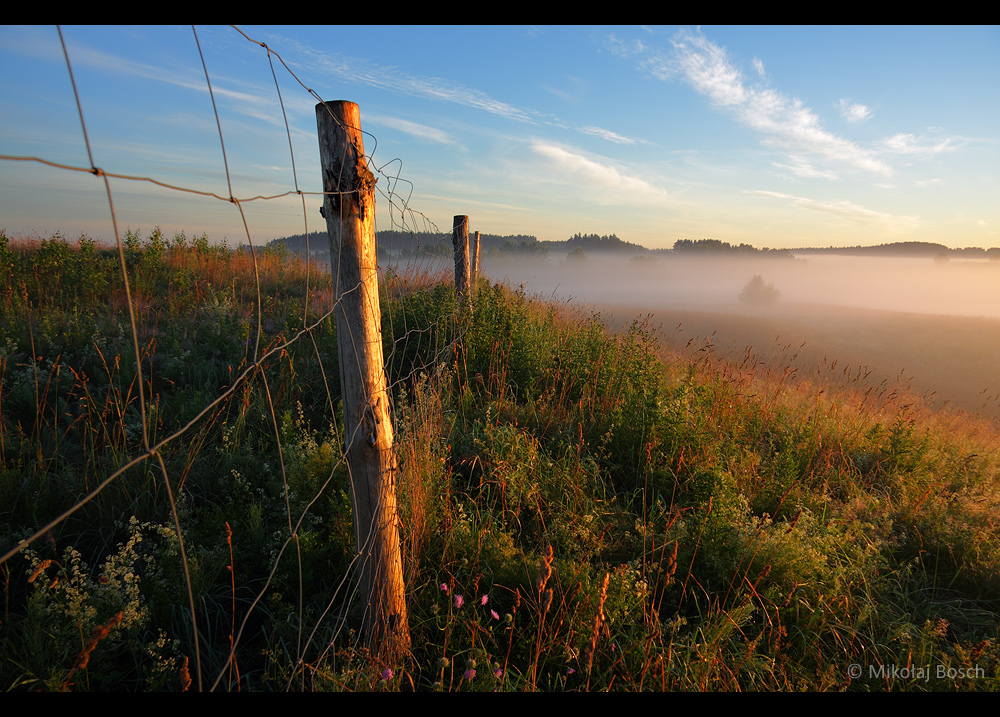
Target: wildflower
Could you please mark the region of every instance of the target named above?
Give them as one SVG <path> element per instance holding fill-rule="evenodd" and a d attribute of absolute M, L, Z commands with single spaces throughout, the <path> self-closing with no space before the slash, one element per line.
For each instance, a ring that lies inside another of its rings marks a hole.
<path fill-rule="evenodd" d="M 494 672 L 495 677 L 498 679 L 502 678 L 503 672 L 502 668 L 497 668 Z"/>
<path fill-rule="evenodd" d="M 476 670 L 470 668 L 465 671 L 464 675 L 464 679 L 468 681 L 472 681 L 476 674 Z"/>
<path fill-rule="evenodd" d="M 497 612 L 496 611 L 491 609 L 491 616 L 492 616 L 494 620 L 499 620 L 499 616 Z"/>
<path fill-rule="evenodd" d="M 445 583 L 441 583 L 439 587 L 441 591 L 447 593 L 448 591 L 448 585 Z"/>
<path fill-rule="evenodd" d="M 567 675 L 571 675 L 571 674 L 575 673 L 575 669 L 571 667 L 567 669 Z"/>
<path fill-rule="evenodd" d="M 464 604 L 464 597 L 460 594 L 456 594 L 454 598 L 454 604 L 456 609 L 461 609 Z"/>
<path fill-rule="evenodd" d="M 488 596 L 484 594 L 481 598 L 480 601 L 481 605 L 486 605 L 488 601 Z"/>
<path fill-rule="evenodd" d="M 382 673 L 382 680 L 387 681 L 392 679 L 394 675 L 392 668 L 386 668 Z"/>

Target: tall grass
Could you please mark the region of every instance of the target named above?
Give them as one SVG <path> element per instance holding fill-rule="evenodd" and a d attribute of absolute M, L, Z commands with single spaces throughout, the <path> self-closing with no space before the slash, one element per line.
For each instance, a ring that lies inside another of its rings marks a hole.
<path fill-rule="evenodd" d="M 989 690 L 997 688 L 1000 591 L 998 448 L 996 430 L 965 415 L 931 413 L 900 387 L 795 375 L 790 362 L 720 362 L 708 351 L 666 355 L 656 328 L 641 320 L 613 335 L 600 319 L 480 280 L 470 314 L 458 312 L 453 289 L 438 277 L 388 273 L 383 282 L 383 327 L 396 423 L 400 503 L 413 652 L 403 664 L 381 664 L 356 639 L 364 599 L 351 591 L 352 543 L 349 485 L 341 457 L 336 356 L 329 277 L 315 266 L 260 253 L 262 350 L 315 323 L 307 339 L 291 344 L 179 439 L 164 446 L 163 456 L 181 511 L 208 685 L 231 690 Z M 0 545 L 4 550 L 74 502 L 139 451 L 136 367 L 122 324 L 116 260 L 84 237 L 74 245 L 59 237 L 31 242 L 0 237 L 4 321 L 0 327 Z M 140 464 L 3 568 L 5 611 L 0 630 L 0 677 L 7 689 L 183 689 L 191 683 L 193 652 L 174 531 L 161 484 L 151 467 Z M 155 232 L 143 242 L 130 233 L 127 257 L 135 281 L 149 425 L 162 437 L 182 427 L 254 361 L 258 305 L 249 255 L 180 236 L 167 240 Z"/>

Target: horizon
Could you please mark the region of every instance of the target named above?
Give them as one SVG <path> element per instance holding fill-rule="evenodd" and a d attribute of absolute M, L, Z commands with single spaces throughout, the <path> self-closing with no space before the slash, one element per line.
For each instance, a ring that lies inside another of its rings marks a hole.
<path fill-rule="evenodd" d="M 416 27 L 301 28 L 247 25 L 241 32 L 266 44 L 324 99 L 347 97 L 360 106 L 366 148 L 384 191 L 407 203 L 392 210 L 379 194 L 379 230 L 407 221 L 406 231 L 447 231 L 455 214 L 469 214 L 472 231 L 562 241 L 576 233 L 611 235 L 651 249 L 668 249 L 679 239 L 706 239 L 773 249 L 849 247 L 916 241 L 956 248 L 1000 246 L 997 188 L 999 95 L 994 91 L 1000 68 L 1000 30 L 994 27 L 713 27 Z M 98 168 L 229 197 L 218 133 L 191 27 L 70 27 L 63 30 Z M 288 137 L 266 52 L 230 27 L 198 27 L 198 34 L 220 114 L 235 197 L 319 190 L 314 101 L 275 60 L 298 171 L 292 176 Z M 7 27 L 0 30 L 6 102 L 0 122 L 0 155 L 90 167 L 56 27 Z M 0 160 L 0 227 L 10 234 L 114 237 L 102 180 L 29 161 Z M 242 219 L 231 203 L 124 180 L 112 180 L 119 230 L 207 233 L 213 242 L 246 242 Z M 292 198 L 243 204 L 254 243 L 322 228 L 317 199 Z"/>

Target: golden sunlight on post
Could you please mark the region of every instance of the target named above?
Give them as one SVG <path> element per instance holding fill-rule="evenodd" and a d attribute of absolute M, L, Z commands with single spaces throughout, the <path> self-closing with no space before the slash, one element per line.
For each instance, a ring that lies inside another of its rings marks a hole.
<path fill-rule="evenodd" d="M 376 179 L 368 168 L 364 154 L 358 104 L 346 101 L 333 101 L 316 105 L 324 195 L 323 211 L 329 235 L 331 264 L 336 298 L 336 324 L 345 425 L 346 452 L 351 479 L 353 509 L 362 599 L 367 601 L 363 625 L 366 642 L 387 659 L 397 659 L 409 651 L 410 643 L 398 527 L 395 485 L 397 470 L 383 358 L 376 258 L 374 190 Z"/>
<path fill-rule="evenodd" d="M 470 283 L 470 261 L 468 232 L 469 222 L 469 217 L 465 215 L 455 215 L 453 225 L 453 237 L 455 272 L 455 282 L 457 297 L 459 305 L 466 305 L 471 303 Z"/>
<path fill-rule="evenodd" d="M 480 231 L 475 232 L 474 248 L 472 251 L 472 259 L 471 272 L 472 286 L 475 287 L 478 278 L 480 266 L 479 262 L 480 256 Z"/>

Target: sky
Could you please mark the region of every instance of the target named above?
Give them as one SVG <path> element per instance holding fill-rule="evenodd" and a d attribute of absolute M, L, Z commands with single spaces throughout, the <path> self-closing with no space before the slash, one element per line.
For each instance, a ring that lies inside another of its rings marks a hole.
<path fill-rule="evenodd" d="M 197 26 L 221 125 L 226 159 L 192 27 L 65 26 L 63 30 L 96 166 L 108 171 L 218 195 L 220 199 L 127 179 L 110 180 L 119 230 L 206 233 L 214 241 L 262 243 L 277 237 L 324 229 L 319 198 L 285 193 L 321 190 L 314 100 L 303 84 L 325 100 L 350 100 L 359 104 L 366 151 L 378 177 L 378 229 L 450 231 L 454 214 L 469 214 L 472 231 L 563 241 L 577 233 L 610 234 L 652 248 L 670 248 L 676 240 L 709 238 L 770 248 L 871 245 L 899 241 L 937 242 L 951 247 L 1000 246 L 1000 33 L 998 27 L 525 27 L 384 27 Z M 11 157 L 31 157 L 83 169 L 91 167 L 57 28 L 3 26 L 0 37 L 0 230 L 19 235 L 114 238 L 108 200 L 100 177 Z M 281 57 L 272 65 L 261 41 Z"/>

